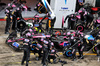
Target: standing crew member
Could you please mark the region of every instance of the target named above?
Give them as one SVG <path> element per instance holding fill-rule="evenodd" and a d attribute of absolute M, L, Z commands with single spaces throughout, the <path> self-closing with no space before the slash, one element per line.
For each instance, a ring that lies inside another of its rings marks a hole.
<path fill-rule="evenodd" d="M 76 5 L 76 12 L 82 7 L 83 7 L 85 0 L 77 0 Z"/>
<path fill-rule="evenodd" d="M 22 16 L 21 12 L 21 8 L 19 7 L 14 11 L 13 16 L 13 21 L 12 30 L 17 30 L 17 19 L 19 16 L 19 19 L 23 19 Z"/>
<path fill-rule="evenodd" d="M 5 18 L 6 20 L 6 25 L 5 30 L 5 34 L 9 34 L 9 32 L 11 21 L 12 18 L 11 13 L 11 9 L 12 8 L 8 7 L 5 12 L 6 16 Z"/>
<path fill-rule="evenodd" d="M 25 60 L 26 62 L 26 66 L 28 66 L 28 64 L 30 56 L 30 47 L 32 46 L 30 42 L 31 38 L 30 40 L 31 36 L 31 33 L 27 33 L 26 36 L 26 38 L 24 40 L 24 54 L 21 64 L 22 65 L 23 65 Z"/>
<path fill-rule="evenodd" d="M 46 60 L 48 63 L 47 59 L 48 61 L 48 56 L 49 52 L 51 49 L 51 42 L 48 37 L 47 39 L 46 37 L 46 40 L 42 39 L 40 40 L 44 43 L 43 46 L 43 55 L 42 62 L 43 66 L 46 66 Z"/>

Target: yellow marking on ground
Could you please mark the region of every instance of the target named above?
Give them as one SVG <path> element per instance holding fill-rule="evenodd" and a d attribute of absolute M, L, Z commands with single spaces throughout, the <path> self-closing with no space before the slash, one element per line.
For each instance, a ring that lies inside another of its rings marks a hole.
<path fill-rule="evenodd" d="M 21 62 L 17 62 L 15 63 L 21 64 Z"/>
<path fill-rule="evenodd" d="M 94 53 L 88 53 L 84 52 L 83 55 L 98 55 Z M 62 51 L 61 53 L 60 51 L 59 55 L 63 55 Z M 76 55 L 79 55 L 78 51 L 77 53 L 76 51 Z"/>
<path fill-rule="evenodd" d="M 83 55 L 96 55 L 98 54 L 92 53 L 83 53 Z M 76 54 L 77 55 L 79 55 L 78 51 Z"/>
<path fill-rule="evenodd" d="M 94 53 L 88 53 L 84 52 L 83 55 L 98 55 Z M 61 53 L 60 51 L 59 55 L 63 55 L 62 51 Z M 78 51 L 77 53 L 76 51 L 76 55 L 79 55 Z"/>
<path fill-rule="evenodd" d="M 83 55 L 98 55 L 94 53 L 88 53 L 84 52 Z M 59 55 L 63 55 L 63 53 L 61 52 L 59 53 L 57 54 Z M 77 53 L 76 51 L 76 55 L 79 55 L 78 51 Z M 34 53 L 30 53 L 30 55 L 34 55 Z M 16 56 L 14 53 L 12 56 Z"/>
<path fill-rule="evenodd" d="M 20 62 L 14 62 L 20 64 L 22 63 Z M 30 60 L 29 63 L 32 63 Z M 23 62 L 26 63 L 26 62 L 27 61 Z"/>
<path fill-rule="evenodd" d="M 32 55 L 34 55 L 34 53 L 29 54 Z"/>
<path fill-rule="evenodd" d="M 61 52 L 58 54 L 63 55 L 63 53 Z"/>
<path fill-rule="evenodd" d="M 14 56 L 15 56 L 15 54 L 11 55 Z"/>

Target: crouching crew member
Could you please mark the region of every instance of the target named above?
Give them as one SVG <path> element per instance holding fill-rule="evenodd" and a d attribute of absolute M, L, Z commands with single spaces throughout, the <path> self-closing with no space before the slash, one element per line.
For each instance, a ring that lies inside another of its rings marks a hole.
<path fill-rule="evenodd" d="M 100 30 L 96 37 L 97 41 L 96 40 L 97 44 L 96 46 L 94 45 L 95 46 L 94 49 L 96 50 L 97 56 L 99 59 L 100 57 Z"/>
<path fill-rule="evenodd" d="M 40 33 L 42 29 L 42 22 L 39 22 L 39 15 L 35 15 L 35 17 L 33 21 L 33 26 L 37 33 L 39 32 Z"/>
<path fill-rule="evenodd" d="M 83 55 L 83 51 L 85 46 L 83 43 L 83 40 L 81 35 L 77 35 L 80 37 L 78 38 L 74 38 L 73 44 L 76 44 L 73 46 L 72 55 L 72 60 L 73 62 L 76 58 L 76 49 L 78 49 L 79 54 L 78 58 L 80 59 L 84 59 Z"/>

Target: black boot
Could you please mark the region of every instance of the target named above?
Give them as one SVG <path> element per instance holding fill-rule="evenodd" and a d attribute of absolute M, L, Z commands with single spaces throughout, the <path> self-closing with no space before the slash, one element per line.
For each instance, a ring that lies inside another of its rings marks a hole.
<path fill-rule="evenodd" d="M 76 60 L 76 56 L 75 55 L 72 59 L 72 61 L 75 61 Z"/>
<path fill-rule="evenodd" d="M 43 66 L 48 66 L 44 64 L 43 64 Z"/>
<path fill-rule="evenodd" d="M 26 62 L 26 66 L 28 66 L 28 62 Z"/>
<path fill-rule="evenodd" d="M 76 57 L 78 57 L 78 60 L 81 56 L 80 55 Z"/>
<path fill-rule="evenodd" d="M 9 32 L 5 32 L 5 34 L 9 34 Z"/>
<path fill-rule="evenodd" d="M 84 59 L 83 54 L 82 54 L 78 56 L 78 59 Z"/>
<path fill-rule="evenodd" d="M 22 66 L 24 63 L 24 61 L 22 61 L 21 64 Z"/>
<path fill-rule="evenodd" d="M 23 57 L 21 64 L 22 66 L 24 64 L 25 58 Z"/>
<path fill-rule="evenodd" d="M 25 65 L 28 66 L 28 64 Z"/>

